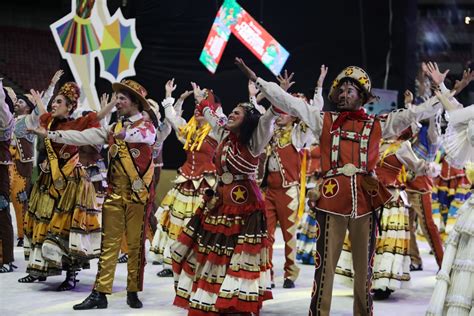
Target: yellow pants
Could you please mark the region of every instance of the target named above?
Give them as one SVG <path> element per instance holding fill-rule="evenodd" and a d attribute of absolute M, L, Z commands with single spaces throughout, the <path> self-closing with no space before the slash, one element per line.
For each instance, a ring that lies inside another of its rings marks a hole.
<path fill-rule="evenodd" d="M 24 216 L 27 210 L 28 204 L 27 183 L 27 179 L 19 174 L 15 163 L 9 164 L 10 182 L 10 200 L 13 204 L 14 209 L 16 217 L 16 222 L 17 228 L 18 238 L 24 238 L 23 223 Z"/>
<path fill-rule="evenodd" d="M 145 262 L 144 244 L 145 236 L 144 226 L 146 218 L 146 207 L 144 204 L 131 202 L 131 187 L 128 177 L 114 177 L 110 184 L 113 193 L 108 194 L 103 205 L 102 213 L 103 219 L 102 245 L 97 276 L 94 289 L 99 292 L 110 294 L 112 292 L 112 288 L 118 255 L 121 247 L 122 238 L 125 232 L 127 237 L 128 255 L 129 256 L 127 266 L 128 271 L 127 284 L 127 291 L 132 292 L 142 291 L 143 285 L 143 270 Z"/>

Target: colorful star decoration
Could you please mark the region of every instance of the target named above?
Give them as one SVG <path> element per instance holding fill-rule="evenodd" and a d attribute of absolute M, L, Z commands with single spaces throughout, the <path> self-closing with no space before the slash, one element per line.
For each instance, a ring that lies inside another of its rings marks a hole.
<path fill-rule="evenodd" d="M 111 18 L 112 22 L 108 25 L 104 25 L 104 29 L 101 44 L 99 48 L 100 52 L 101 76 L 113 82 L 119 81 L 124 78 L 135 75 L 134 64 L 135 60 L 142 48 L 140 42 L 136 36 L 135 27 L 135 19 L 125 19 L 122 14 L 121 10 L 117 10 L 115 14 Z"/>

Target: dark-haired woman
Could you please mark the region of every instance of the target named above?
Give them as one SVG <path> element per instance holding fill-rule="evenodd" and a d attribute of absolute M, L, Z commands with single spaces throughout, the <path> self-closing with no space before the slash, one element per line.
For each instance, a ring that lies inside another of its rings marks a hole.
<path fill-rule="evenodd" d="M 173 128 L 186 153 L 186 161 L 179 169 L 177 178 L 173 180 L 175 184 L 163 199 L 157 212 L 158 226 L 150 251 L 154 254 L 156 261 L 163 262 L 163 269 L 157 273 L 157 277 L 172 277 L 170 246 L 177 238 L 202 202 L 206 189 L 214 189 L 216 182 L 216 168 L 213 161 L 217 144 L 210 125 L 199 111 L 195 111 L 193 117 L 187 122 L 173 107 L 174 100 L 171 93 L 177 88 L 172 79 L 165 84 L 166 98 L 163 103 L 166 118 Z M 220 106 L 210 91 L 206 98 L 206 102 L 215 109 Z M 193 92 L 184 92 L 176 103 L 181 103 Z"/>
<path fill-rule="evenodd" d="M 58 143 L 46 140 L 47 159 L 40 165 L 41 173 L 32 190 L 29 203 L 29 209 L 25 216 L 25 256 L 28 261 L 27 276 L 19 279 L 19 283 L 30 283 L 37 280 L 43 281 L 49 276 L 60 275 L 63 269 L 67 270 L 66 280 L 57 288 L 61 291 L 69 290 L 75 287 L 75 272 L 88 263 L 89 259 L 98 257 L 100 246 L 100 235 L 101 229 L 99 211 L 96 206 L 96 196 L 93 184 L 89 180 L 83 167 L 79 162 L 78 147 Z M 99 126 L 99 116 L 95 113 L 90 113 L 80 118 L 73 120 L 71 116 L 77 106 L 80 92 L 78 86 L 71 81 L 62 86 L 52 103 L 52 111 L 32 118 L 28 128 L 33 129 L 39 125 L 48 130 L 81 130 L 91 127 Z M 37 98 L 37 103 L 42 101 Z"/>
<path fill-rule="evenodd" d="M 264 209 L 264 200 L 255 179 L 258 166 L 258 158 L 271 138 L 276 114 L 273 110 L 267 111 L 263 116 L 249 103 L 241 103 L 236 106 L 228 118 L 218 111 L 213 111 L 203 99 L 204 91 L 194 84 L 195 97 L 201 111 L 213 128 L 219 144 L 216 151 L 216 164 L 218 175 L 217 191 L 212 195 L 209 191 L 208 198 L 197 211 L 171 248 L 175 276 L 176 296 L 174 304 L 189 309 L 189 315 L 201 315 L 207 313 L 238 313 L 243 314 L 258 313 L 264 300 L 272 298 L 270 285 L 269 246 Z"/>

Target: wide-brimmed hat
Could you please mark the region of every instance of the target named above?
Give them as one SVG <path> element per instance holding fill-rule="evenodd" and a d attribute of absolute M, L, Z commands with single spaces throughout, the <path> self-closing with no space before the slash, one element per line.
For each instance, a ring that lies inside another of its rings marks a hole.
<path fill-rule="evenodd" d="M 333 102 L 337 102 L 337 100 L 333 99 L 337 88 L 338 88 L 341 83 L 348 79 L 357 83 L 359 87 L 364 90 L 367 95 L 368 99 L 366 102 L 370 102 L 375 96 L 371 93 L 371 82 L 370 78 L 366 72 L 361 68 L 357 66 L 349 66 L 342 70 L 333 82 L 331 86 L 330 91 L 328 96 L 329 100 Z"/>
<path fill-rule="evenodd" d="M 17 96 L 17 100 L 23 100 L 30 109 L 32 111 L 34 110 L 35 106 L 34 101 L 33 101 L 25 94 L 26 95 L 21 95 Z"/>
<path fill-rule="evenodd" d="M 138 100 L 143 107 L 143 110 L 149 110 L 150 106 L 146 99 L 147 94 L 147 90 L 141 85 L 135 81 L 128 79 L 123 79 L 121 82 L 117 82 L 112 84 L 112 88 L 115 92 L 119 92 L 120 90 L 124 90 L 134 95 Z"/>

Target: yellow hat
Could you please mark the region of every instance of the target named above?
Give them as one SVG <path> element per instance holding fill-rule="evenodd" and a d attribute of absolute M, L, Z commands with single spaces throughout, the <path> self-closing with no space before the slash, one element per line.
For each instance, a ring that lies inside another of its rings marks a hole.
<path fill-rule="evenodd" d="M 333 82 L 331 86 L 330 91 L 328 97 L 330 101 L 335 102 L 337 101 L 333 99 L 336 90 L 344 79 L 351 79 L 358 83 L 360 87 L 367 93 L 368 97 L 367 102 L 371 101 L 374 97 L 371 92 L 371 81 L 367 73 L 361 68 L 357 66 L 350 66 L 342 70 Z"/>

